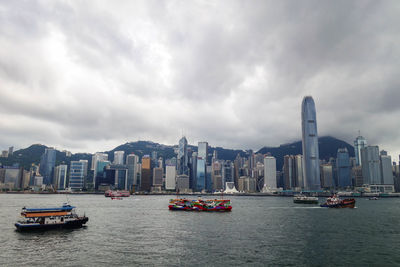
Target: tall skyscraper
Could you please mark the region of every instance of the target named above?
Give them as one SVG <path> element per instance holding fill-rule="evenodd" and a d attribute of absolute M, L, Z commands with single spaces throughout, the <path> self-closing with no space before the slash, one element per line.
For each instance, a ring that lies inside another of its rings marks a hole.
<path fill-rule="evenodd" d="M 150 191 L 152 183 L 152 179 L 151 162 L 151 158 L 148 156 L 150 155 L 145 155 L 142 157 L 141 174 L 141 180 L 140 189 L 143 191 Z"/>
<path fill-rule="evenodd" d="M 182 174 L 190 176 L 189 175 L 188 161 L 187 140 L 185 137 L 182 137 L 179 141 L 179 146 L 177 163 L 178 167 L 177 165 L 178 174 Z"/>
<path fill-rule="evenodd" d="M 44 153 L 41 158 L 39 171 L 40 173 L 43 177 L 43 184 L 47 185 L 52 183 L 53 173 L 55 165 L 56 157 L 56 150 L 52 148 L 46 148 Z"/>
<path fill-rule="evenodd" d="M 337 163 L 337 167 L 338 187 L 343 188 L 351 186 L 351 172 L 349 154 L 347 148 L 339 148 L 337 152 L 337 158 L 336 165 Z"/>
<path fill-rule="evenodd" d="M 55 168 L 54 174 L 55 176 L 54 183 L 57 189 L 62 190 L 64 190 L 66 187 L 67 174 L 67 170 L 68 166 L 66 165 L 60 165 L 56 167 Z"/>
<path fill-rule="evenodd" d="M 130 190 L 135 186 L 137 185 L 137 176 L 138 168 L 139 156 L 134 154 L 128 154 L 126 158 L 126 165 L 128 169 L 128 173 L 127 184 L 128 189 Z"/>
<path fill-rule="evenodd" d="M 319 153 L 317 128 L 316 113 L 315 104 L 313 99 L 310 95 L 303 98 L 302 107 L 302 139 L 303 161 L 303 175 L 305 184 L 304 187 L 307 190 L 321 190 L 320 177 Z"/>
<path fill-rule="evenodd" d="M 333 176 L 333 169 L 331 164 L 324 164 L 320 166 L 321 170 L 321 180 L 322 184 L 321 185 L 322 187 L 327 189 L 332 188 L 334 187 Z"/>
<path fill-rule="evenodd" d="M 84 186 L 84 179 L 85 163 L 87 169 L 87 162 L 79 161 L 71 161 L 70 164 L 69 186 L 72 190 L 82 190 Z"/>
<path fill-rule="evenodd" d="M 114 159 L 113 164 L 117 164 L 122 165 L 124 164 L 124 153 L 126 152 L 122 151 L 114 151 Z"/>
<path fill-rule="evenodd" d="M 377 146 L 368 146 L 361 149 L 361 163 L 363 180 L 363 184 L 374 185 L 381 184 L 382 182 L 381 177 L 380 164 L 379 151 L 379 147 Z"/>
<path fill-rule="evenodd" d="M 361 157 L 361 149 L 367 146 L 367 140 L 363 137 L 360 135 L 355 139 L 354 143 L 355 157 L 356 161 L 356 165 L 359 166 L 362 164 Z"/>
<path fill-rule="evenodd" d="M 275 189 L 277 188 L 276 173 L 276 161 L 275 157 L 270 156 L 266 156 L 265 158 L 264 156 L 264 187 L 270 188 L 271 189 Z"/>
<path fill-rule="evenodd" d="M 208 152 L 208 143 L 206 142 L 198 142 L 198 157 L 200 157 L 206 161 L 206 165 L 208 162 L 207 163 Z"/>
<path fill-rule="evenodd" d="M 168 190 L 175 190 L 176 186 L 176 169 L 175 165 L 166 165 L 166 171 L 165 184 L 165 188 Z"/>
<path fill-rule="evenodd" d="M 195 190 L 199 192 L 200 192 L 206 188 L 206 160 L 200 157 L 197 157 L 197 164 L 196 185 Z"/>
<path fill-rule="evenodd" d="M 392 166 L 391 157 L 386 154 L 381 152 L 380 158 L 380 162 L 381 180 L 382 184 L 389 185 L 393 185 L 394 183 Z"/>

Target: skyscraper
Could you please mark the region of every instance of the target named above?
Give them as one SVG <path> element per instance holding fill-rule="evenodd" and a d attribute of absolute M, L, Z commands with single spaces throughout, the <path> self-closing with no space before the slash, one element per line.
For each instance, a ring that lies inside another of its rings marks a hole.
<path fill-rule="evenodd" d="M 166 171 L 165 184 L 165 188 L 168 190 L 175 190 L 176 186 L 176 169 L 175 165 L 166 165 Z"/>
<path fill-rule="evenodd" d="M 71 161 L 70 164 L 70 170 L 69 187 L 73 190 L 82 190 L 84 186 L 84 176 L 85 164 L 87 164 L 87 162 L 79 161 Z"/>
<path fill-rule="evenodd" d="M 206 164 L 209 162 L 207 162 L 208 152 L 208 143 L 206 142 L 198 142 L 198 157 L 200 157 L 205 160 Z"/>
<path fill-rule="evenodd" d="M 195 189 L 199 192 L 205 189 L 206 187 L 206 160 L 200 157 L 198 157 L 197 160 L 197 168 L 196 181 L 196 185 Z"/>
<path fill-rule="evenodd" d="M 137 185 L 137 176 L 138 168 L 139 156 L 136 155 L 132 153 L 132 154 L 127 155 L 126 160 L 126 165 L 128 169 L 127 187 L 130 191 L 134 185 Z"/>
<path fill-rule="evenodd" d="M 62 190 L 63 190 L 66 188 L 67 168 L 69 166 L 65 165 L 60 165 L 56 167 L 55 168 L 54 174 L 55 176 L 54 183 L 57 189 Z"/>
<path fill-rule="evenodd" d="M 124 164 L 124 151 L 114 151 L 114 159 L 113 164 L 117 164 L 122 165 Z"/>
<path fill-rule="evenodd" d="M 264 187 L 270 188 L 271 189 L 275 189 L 277 188 L 276 173 L 276 161 L 275 157 L 270 156 L 266 156 L 265 158 L 264 156 Z"/>
<path fill-rule="evenodd" d="M 351 186 L 351 176 L 350 178 L 351 172 L 349 154 L 347 148 L 339 148 L 337 152 L 337 160 L 336 162 L 337 166 L 338 187 L 343 188 L 350 186 Z"/>
<path fill-rule="evenodd" d="M 381 177 L 380 164 L 379 151 L 379 147 L 377 146 L 367 146 L 361 149 L 361 163 L 363 180 L 363 184 L 374 185 L 381 184 L 382 182 Z"/>
<path fill-rule="evenodd" d="M 152 179 L 151 162 L 151 157 L 150 159 L 149 155 L 145 155 L 142 157 L 141 180 L 140 189 L 143 191 L 150 191 L 152 183 Z"/>
<path fill-rule="evenodd" d="M 303 161 L 303 178 L 305 183 L 303 187 L 307 190 L 321 190 L 320 179 L 319 153 L 317 128 L 316 113 L 315 104 L 313 99 L 310 95 L 303 98 L 302 107 L 302 139 Z"/>
<path fill-rule="evenodd" d="M 355 140 L 354 143 L 355 157 L 356 161 L 356 165 L 358 166 L 362 165 L 361 156 L 361 149 L 367 146 L 367 142 L 365 138 L 359 135 Z"/>
<path fill-rule="evenodd" d="M 44 153 L 41 158 L 39 171 L 40 173 L 43 177 L 43 184 L 47 185 L 52 183 L 53 171 L 55 166 L 56 156 L 56 150 L 52 148 L 46 148 Z"/>
<path fill-rule="evenodd" d="M 188 140 L 184 137 L 182 137 L 179 141 L 179 146 L 177 163 L 178 167 L 177 165 L 178 174 L 182 174 L 189 175 L 188 160 L 187 141 Z"/>

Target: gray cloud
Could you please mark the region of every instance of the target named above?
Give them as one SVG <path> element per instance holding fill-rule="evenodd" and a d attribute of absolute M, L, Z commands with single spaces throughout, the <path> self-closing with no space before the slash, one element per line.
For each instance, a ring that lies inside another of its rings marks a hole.
<path fill-rule="evenodd" d="M 72 150 L 93 152 L 110 149 L 124 142 L 145 139 L 163 143 L 176 144 L 183 130 L 191 144 L 205 139 L 213 146 L 257 149 L 265 145 L 270 146 L 297 140 L 301 137 L 300 120 L 300 108 L 303 95 L 312 95 L 316 101 L 319 135 L 331 135 L 351 142 L 360 130 L 370 143 L 379 145 L 394 155 L 400 154 L 400 129 L 397 122 L 400 114 L 399 62 L 400 4 L 396 1 L 300 1 L 221 1 L 217 2 L 147 1 L 120 1 L 116 4 L 105 1 L 74 2 L 54 1 L 0 1 L 0 147 L 23 147 L 33 143 L 42 143 Z"/>

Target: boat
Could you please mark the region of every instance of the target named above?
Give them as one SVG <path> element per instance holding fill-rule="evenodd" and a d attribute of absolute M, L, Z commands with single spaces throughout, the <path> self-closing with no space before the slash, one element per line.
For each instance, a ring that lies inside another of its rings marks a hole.
<path fill-rule="evenodd" d="M 84 216 L 78 216 L 75 212 L 75 207 L 65 203 L 61 207 L 45 208 L 29 208 L 23 207 L 21 213 L 21 219 L 15 223 L 16 230 L 19 231 L 46 230 L 52 229 L 73 228 L 79 228 L 88 222 L 88 217 Z"/>
<path fill-rule="evenodd" d="M 294 203 L 303 204 L 318 204 L 318 197 L 307 196 L 302 194 L 300 194 L 293 197 L 293 201 Z"/>
<path fill-rule="evenodd" d="M 125 190 L 109 190 L 105 191 L 105 197 L 130 197 L 130 192 Z"/>
<path fill-rule="evenodd" d="M 370 197 L 369 200 L 379 200 L 379 198 L 375 196 L 374 197 Z"/>
<path fill-rule="evenodd" d="M 351 198 L 341 200 L 335 193 L 334 195 L 328 198 L 327 198 L 326 202 L 320 205 L 320 207 L 337 208 L 354 208 L 355 206 L 355 199 Z"/>
<path fill-rule="evenodd" d="M 225 212 L 230 211 L 232 210 L 232 206 L 230 204 L 230 200 L 220 199 L 221 200 L 216 199 L 212 200 L 204 200 L 200 199 L 196 200 L 182 199 L 171 199 L 168 206 L 170 210 L 191 211 L 210 211 Z"/>
<path fill-rule="evenodd" d="M 123 200 L 123 198 L 121 197 L 111 197 L 112 200 Z"/>

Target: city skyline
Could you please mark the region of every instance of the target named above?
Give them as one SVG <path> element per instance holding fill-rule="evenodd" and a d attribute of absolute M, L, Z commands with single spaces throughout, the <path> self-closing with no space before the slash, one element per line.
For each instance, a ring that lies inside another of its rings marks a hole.
<path fill-rule="evenodd" d="M 395 26 L 400 23 L 397 2 L 341 2 L 321 3 L 317 1 L 295 3 L 285 1 L 248 3 L 236 1 L 213 3 L 191 3 L 169 2 L 164 5 L 152 2 L 89 2 L 85 4 L 51 1 L 22 3 L 7 1 L 0 4 L 3 26 L 0 30 L 0 149 L 14 146 L 18 149 L 37 143 L 77 152 L 94 152 L 111 149 L 122 143 L 138 140 L 150 140 L 172 146 L 181 137 L 175 133 L 182 131 L 191 144 L 206 140 L 210 145 L 240 149 L 255 149 L 296 141 L 301 138 L 300 101 L 304 95 L 312 95 L 316 103 L 320 136 L 334 136 L 351 144 L 359 130 L 369 143 L 378 145 L 396 159 L 400 153 L 400 133 L 396 122 L 399 115 L 398 64 L 396 59 L 400 53 L 397 43 L 399 31 Z"/>

